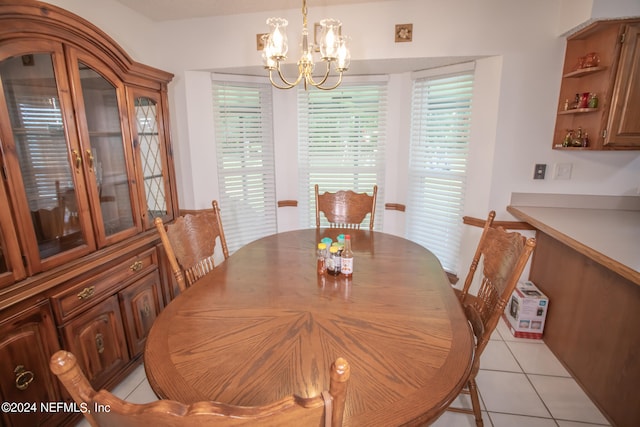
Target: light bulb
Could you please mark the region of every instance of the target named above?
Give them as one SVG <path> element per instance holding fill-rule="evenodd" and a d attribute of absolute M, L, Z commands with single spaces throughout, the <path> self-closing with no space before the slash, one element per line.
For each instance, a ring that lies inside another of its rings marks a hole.
<path fill-rule="evenodd" d="M 321 55 L 323 60 L 331 61 L 336 59 L 339 45 L 339 40 L 341 23 L 339 20 L 331 19 L 324 19 L 320 22 L 322 29 L 320 47 Z"/>
<path fill-rule="evenodd" d="M 281 18 L 269 18 L 266 23 L 271 26 L 271 31 L 268 38 L 269 53 L 271 54 L 271 58 L 276 59 L 284 59 L 288 51 L 288 45 L 286 32 L 286 28 L 288 24 L 288 20 Z"/>
<path fill-rule="evenodd" d="M 347 70 L 349 66 L 350 62 L 350 53 L 347 45 L 348 37 L 340 37 L 338 50 L 337 54 L 336 69 L 341 72 Z"/>

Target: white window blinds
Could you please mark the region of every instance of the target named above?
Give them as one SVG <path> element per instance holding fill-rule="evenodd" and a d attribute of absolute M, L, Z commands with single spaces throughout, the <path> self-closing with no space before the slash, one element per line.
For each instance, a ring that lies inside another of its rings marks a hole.
<path fill-rule="evenodd" d="M 454 74 L 423 77 L 413 81 L 408 200 L 407 204 L 406 231 L 407 237 L 431 250 L 440 260 L 445 270 L 456 273 L 462 229 L 462 214 L 464 201 L 473 86 L 473 70 Z"/>
<path fill-rule="evenodd" d="M 386 82 L 361 84 L 347 84 L 343 82 L 339 88 L 329 91 L 298 91 L 298 117 L 299 134 L 298 161 L 300 177 L 299 184 L 299 207 L 301 227 L 315 227 L 315 208 L 314 185 L 318 183 L 320 192 L 352 189 L 356 192 L 365 192 L 372 194 L 373 186 L 378 184 L 378 191 L 375 221 L 375 229 L 381 229 L 384 209 L 384 149 L 386 141 L 387 93 Z"/>
<path fill-rule="evenodd" d="M 50 209 L 58 205 L 59 190 L 55 183 L 61 188 L 72 188 L 74 184 L 72 180 L 71 169 L 69 163 L 62 116 L 55 88 L 49 88 L 51 97 L 46 99 L 43 95 L 31 95 L 32 90 L 24 86 L 14 85 L 12 87 L 16 101 L 9 106 L 12 123 L 20 125 L 15 127 L 24 130 L 15 134 L 16 147 L 30 209 L 34 211 L 41 209 Z M 43 93 L 48 89 L 39 88 Z"/>
<path fill-rule="evenodd" d="M 221 215 L 230 254 L 247 243 L 277 232 L 274 168 L 271 85 L 252 83 L 230 83 L 213 81 L 214 122 L 216 143 Z"/>

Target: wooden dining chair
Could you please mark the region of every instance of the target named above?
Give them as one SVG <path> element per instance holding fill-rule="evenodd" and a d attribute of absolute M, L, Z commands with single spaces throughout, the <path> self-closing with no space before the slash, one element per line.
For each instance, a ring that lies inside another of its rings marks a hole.
<path fill-rule="evenodd" d="M 286 397 L 273 403 L 254 407 L 230 405 L 212 401 L 197 402 L 189 405 L 170 400 L 161 400 L 145 404 L 135 404 L 120 399 L 106 390 L 95 391 L 80 368 L 74 355 L 61 349 L 50 358 L 50 369 L 60 380 L 80 409 L 84 408 L 83 414 L 92 427 L 146 427 L 155 426 L 170 427 L 213 426 L 220 427 L 245 425 L 250 426 L 319 425 L 324 421 L 324 427 L 338 427 L 342 425 L 348 382 L 350 375 L 350 365 L 340 357 L 331 365 L 329 390 L 310 398 L 304 398 L 294 395 Z"/>
<path fill-rule="evenodd" d="M 373 230 L 374 224 L 377 193 L 377 185 L 373 185 L 373 192 L 371 196 L 366 193 L 356 193 L 351 190 L 341 190 L 334 193 L 326 192 L 319 194 L 319 187 L 316 183 L 315 188 L 316 216 L 316 227 L 320 228 L 320 212 L 323 213 L 332 228 L 343 228 L 358 229 L 368 213 L 370 214 L 369 221 L 369 229 Z"/>
<path fill-rule="evenodd" d="M 494 228 L 493 223 L 495 212 L 491 211 L 485 223 L 482 234 L 462 289 L 454 289 L 463 307 L 465 314 L 474 334 L 475 340 L 475 346 L 471 371 L 464 392 L 470 395 L 472 403 L 472 409 L 449 407 L 450 411 L 467 413 L 475 416 L 476 425 L 482 427 L 483 423 L 476 381 L 476 376 L 479 370 L 481 356 L 505 308 L 529 258 L 535 247 L 536 243 L 534 238 L 527 239 L 517 232 L 508 232 L 500 227 Z M 470 294 L 469 290 L 480 265 L 480 285 L 477 295 Z"/>
<path fill-rule="evenodd" d="M 216 237 L 220 239 L 224 259 L 227 259 L 229 255 L 220 215 L 220 210 L 217 202 L 215 199 L 212 203 L 213 210 L 209 211 L 204 211 L 193 215 L 189 214 L 179 217 L 172 224 L 164 224 L 161 218 L 157 217 L 154 222 L 159 234 L 172 271 L 175 277 L 181 292 L 215 267 L 214 257 Z"/>

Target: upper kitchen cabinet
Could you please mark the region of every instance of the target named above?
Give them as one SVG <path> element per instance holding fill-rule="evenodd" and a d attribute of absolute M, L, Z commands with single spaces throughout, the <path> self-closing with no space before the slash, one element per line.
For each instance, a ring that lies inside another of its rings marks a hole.
<path fill-rule="evenodd" d="M 553 149 L 593 150 L 640 150 L 640 19 L 597 21 L 568 38 L 559 98 L 557 118 L 554 134 Z"/>
<path fill-rule="evenodd" d="M 59 8 L 35 1 L 4 1 L 0 6 L 0 152 L 2 163 L 2 186 L 10 211 L 0 217 L 1 262 L 8 258 L 15 267 L 17 246 L 20 250 L 27 276 L 47 270 L 134 236 L 152 227 L 153 217 L 159 216 L 166 220 L 172 219 L 177 209 L 167 118 L 167 87 L 171 74 L 134 62 L 111 38 L 89 23 Z M 13 268 L 14 275 L 23 275 L 21 268 Z M 14 234 L 6 233 L 11 228 L 16 229 Z"/>

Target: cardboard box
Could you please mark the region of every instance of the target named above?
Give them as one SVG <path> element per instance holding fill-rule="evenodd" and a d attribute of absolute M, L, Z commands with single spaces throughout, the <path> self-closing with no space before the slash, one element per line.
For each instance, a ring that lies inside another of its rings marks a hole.
<path fill-rule="evenodd" d="M 510 299 L 507 304 L 503 317 L 512 333 L 515 337 L 524 338 L 542 339 L 545 321 L 549 303 L 548 297 L 541 292 L 532 282 L 528 281 L 523 283 L 518 283 Z"/>

